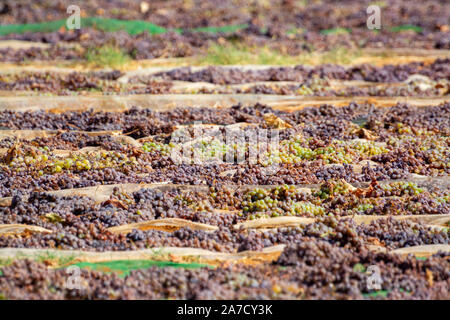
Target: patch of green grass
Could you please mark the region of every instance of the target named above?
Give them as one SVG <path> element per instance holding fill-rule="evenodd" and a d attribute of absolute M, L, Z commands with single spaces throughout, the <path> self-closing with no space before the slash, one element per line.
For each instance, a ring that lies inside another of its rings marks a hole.
<path fill-rule="evenodd" d="M 131 60 L 130 56 L 122 50 L 115 46 L 109 45 L 105 45 L 98 48 L 92 48 L 87 51 L 85 58 L 89 64 L 98 67 L 106 67 L 117 68 L 122 66 L 127 63 Z"/>
<path fill-rule="evenodd" d="M 152 35 L 161 34 L 170 31 L 180 33 L 184 31 L 218 33 L 230 33 L 247 28 L 249 24 L 230 25 L 218 27 L 203 27 L 187 29 L 175 28 L 167 29 L 147 21 L 139 20 L 125 20 L 97 17 L 82 17 L 80 23 L 82 28 L 90 27 L 108 32 L 114 32 L 122 30 L 131 35 L 134 35 L 146 32 Z M 0 25 L 0 35 L 17 34 L 28 32 L 54 32 L 66 27 L 66 18 L 58 20 L 27 24 L 20 24 Z M 323 35 L 340 34 L 345 34 L 351 32 L 351 29 L 345 28 L 333 28 L 320 31 Z M 393 32 L 405 30 L 412 30 L 417 32 L 421 32 L 423 28 L 413 25 L 406 25 L 402 26 L 396 26 L 388 29 Z M 378 1 L 371 4 L 376 4 L 382 7 L 386 6 L 386 1 Z"/>
<path fill-rule="evenodd" d="M 247 46 L 238 44 L 232 44 L 224 45 L 212 44 L 208 49 L 207 53 L 199 59 L 199 64 L 208 65 L 227 65 L 250 64 L 263 64 L 263 60 L 267 63 L 268 56 L 267 52 L 263 54 L 259 54 L 255 48 L 251 48 Z M 272 53 L 272 60 L 280 60 L 280 57 Z"/>
<path fill-rule="evenodd" d="M 320 56 L 320 60 L 321 64 L 327 63 L 336 64 L 348 64 L 352 62 L 352 60 L 362 55 L 361 50 L 355 50 L 351 51 L 346 48 L 342 47 L 338 47 L 326 52 L 325 52 Z"/>
<path fill-rule="evenodd" d="M 351 30 L 347 28 L 341 28 L 337 27 L 339 28 L 328 29 L 320 31 L 320 33 L 324 35 L 341 34 L 347 34 L 351 32 Z"/>
<path fill-rule="evenodd" d="M 423 31 L 423 28 L 419 27 L 420 26 L 410 25 L 403 25 L 399 26 L 392 27 L 389 29 L 391 32 L 395 32 L 408 31 L 410 30 L 419 33 Z"/>
<path fill-rule="evenodd" d="M 389 294 L 390 290 L 378 290 L 380 291 L 375 291 L 368 293 L 363 293 L 362 295 L 367 298 L 370 297 L 378 297 L 387 298 L 388 294 Z M 401 288 L 398 290 L 401 292 L 406 292 L 404 293 L 409 294 L 413 293 L 411 291 L 407 291 Z"/>
<path fill-rule="evenodd" d="M 73 262 L 76 256 L 74 255 L 65 256 L 59 255 L 51 252 L 47 252 L 39 255 L 33 258 L 35 260 L 42 263 L 46 261 L 51 261 L 55 263 L 56 265 L 61 266 L 67 265 Z"/>
<path fill-rule="evenodd" d="M 7 266 L 13 263 L 14 259 L 12 258 L 5 258 L 7 259 L 1 258 L 0 261 L 0 268 Z M 2 271 L 0 269 L 0 276 L 2 275 Z"/>
<path fill-rule="evenodd" d="M 132 270 L 145 269 L 155 266 L 160 267 L 168 267 L 183 268 L 192 269 L 204 267 L 211 267 L 207 264 L 193 263 L 177 263 L 169 261 L 140 260 L 117 260 L 113 261 L 94 263 L 85 262 L 73 264 L 81 268 L 86 268 L 99 271 L 108 273 L 115 272 L 121 277 L 127 276 Z"/>
<path fill-rule="evenodd" d="M 161 34 L 169 31 L 169 29 L 162 27 L 147 21 L 139 20 L 125 20 L 97 17 L 84 17 L 79 20 L 82 28 L 90 27 L 107 32 L 115 32 L 123 30 L 129 34 L 134 35 L 146 32 L 152 35 Z M 28 24 L 0 25 L 0 35 L 15 34 L 29 32 L 55 32 L 62 28 L 66 28 L 66 19 L 61 19 L 59 20 Z M 230 25 L 218 27 L 202 27 L 189 29 L 185 29 L 194 32 L 225 33 L 233 32 L 247 28 L 249 24 L 240 24 L 238 25 Z M 183 32 L 183 29 L 177 28 L 171 29 L 171 31 L 179 33 Z"/>
<path fill-rule="evenodd" d="M 197 65 L 247 65 L 251 64 L 260 65 L 297 65 L 301 64 L 308 65 L 313 65 L 326 63 L 339 64 L 349 64 L 355 58 L 361 55 L 361 50 L 351 50 L 341 47 L 336 48 L 330 51 L 318 53 L 319 52 L 306 53 L 296 56 L 292 56 L 267 47 L 250 47 L 243 44 L 236 43 L 223 45 L 213 44 L 209 47 L 207 53 L 197 59 Z"/>
<path fill-rule="evenodd" d="M 68 265 L 70 264 L 75 260 L 76 256 L 74 255 L 70 256 L 62 257 L 58 257 L 57 262 L 58 260 L 58 265 Z"/>
<path fill-rule="evenodd" d="M 386 298 L 388 294 L 388 291 L 384 290 L 378 290 L 380 291 L 376 291 L 369 293 L 364 293 L 363 296 L 366 297 L 381 297 Z"/>
<path fill-rule="evenodd" d="M 143 32 L 147 32 L 152 35 L 159 34 L 167 32 L 167 29 L 149 22 L 141 20 L 124 20 L 107 18 L 93 17 L 87 17 L 81 19 L 81 23 L 83 27 L 93 27 L 97 29 L 109 32 L 113 32 L 121 30 L 124 30 L 131 35 L 139 34 Z"/>
<path fill-rule="evenodd" d="M 0 35 L 17 34 L 28 32 L 51 32 L 59 30 L 65 23 L 66 19 L 62 19 L 60 20 L 52 21 L 41 23 L 25 24 L 21 24 L 1 25 L 0 28 Z"/>
<path fill-rule="evenodd" d="M 56 254 L 50 252 L 46 252 L 46 253 L 38 255 L 37 255 L 35 259 L 36 261 L 41 263 L 48 260 L 56 260 L 57 258 Z"/>
<path fill-rule="evenodd" d="M 287 35 L 297 35 L 302 34 L 307 31 L 305 30 L 307 29 L 302 28 L 298 28 L 294 26 L 294 27 L 289 28 L 286 32 Z"/>
<path fill-rule="evenodd" d="M 386 1 L 374 1 L 369 4 L 370 5 L 376 5 L 380 7 L 381 8 L 383 8 L 387 6 L 387 5 Z"/>
<path fill-rule="evenodd" d="M 427 257 L 416 257 L 416 260 L 425 261 L 427 260 Z"/>
<path fill-rule="evenodd" d="M 358 263 L 353 266 L 353 270 L 356 272 L 362 272 L 360 273 L 366 272 L 366 269 L 364 265 L 360 263 Z"/>
<path fill-rule="evenodd" d="M 242 24 L 238 25 L 230 25 L 219 27 L 201 27 L 190 29 L 189 31 L 195 32 L 199 32 L 216 33 L 230 33 L 238 31 L 244 29 L 248 27 L 248 24 Z"/>
<path fill-rule="evenodd" d="M 132 35 L 147 32 L 150 34 L 160 34 L 168 31 L 164 28 L 146 21 L 138 20 L 124 20 L 94 17 L 86 17 L 80 19 L 81 28 L 90 27 L 109 32 L 113 32 L 123 30 Z M 0 35 L 15 34 L 29 32 L 51 32 L 58 31 L 61 27 L 66 27 L 66 19 L 62 19 L 58 20 L 38 23 L 26 24 L 2 25 L 0 27 Z"/>

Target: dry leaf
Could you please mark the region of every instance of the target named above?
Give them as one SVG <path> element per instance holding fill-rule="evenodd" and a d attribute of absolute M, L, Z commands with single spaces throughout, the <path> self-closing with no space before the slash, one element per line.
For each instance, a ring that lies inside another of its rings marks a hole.
<path fill-rule="evenodd" d="M 370 245 L 378 247 L 385 247 L 383 243 L 377 238 L 373 237 L 369 237 L 367 241 L 369 241 L 367 242 L 371 244 Z"/>
<path fill-rule="evenodd" d="M 170 261 L 177 263 L 179 263 L 183 262 L 183 261 L 182 257 L 181 257 L 171 254 L 168 255 Z"/>
<path fill-rule="evenodd" d="M 220 177 L 232 177 L 236 174 L 237 170 L 238 169 L 231 169 L 233 170 L 228 170 L 224 171 L 219 174 Z"/>
<path fill-rule="evenodd" d="M 347 187 L 347 188 L 350 192 L 354 192 L 358 189 L 357 188 L 347 182 L 343 179 L 340 179 L 340 181 L 343 185 Z"/>
<path fill-rule="evenodd" d="M 7 164 L 10 164 L 13 159 L 19 154 L 19 150 L 21 145 L 22 144 L 18 143 L 16 144 L 10 148 L 8 150 L 4 158 L 4 162 Z"/>
<path fill-rule="evenodd" d="M 274 128 L 277 129 L 283 129 L 292 128 L 292 126 L 290 124 L 271 113 L 264 114 L 264 119 L 268 127 Z"/>
<path fill-rule="evenodd" d="M 432 271 L 428 269 L 426 269 L 426 275 L 427 281 L 430 287 L 433 286 L 434 282 L 434 279 Z"/>
<path fill-rule="evenodd" d="M 119 200 L 115 199 L 110 199 L 106 201 L 101 204 L 105 206 L 110 204 L 116 207 L 126 210 L 128 210 L 128 207 L 124 203 Z"/>
<path fill-rule="evenodd" d="M 147 2 L 143 1 L 140 4 L 140 9 L 141 13 L 145 13 L 148 12 L 149 8 L 149 4 Z"/>
<path fill-rule="evenodd" d="M 0 225 L 0 235 L 3 236 L 25 236 L 29 235 L 33 233 L 52 233 L 52 231 L 38 226 L 29 225 L 21 224 L 4 224 Z"/>
<path fill-rule="evenodd" d="M 371 131 L 364 128 L 359 128 L 353 132 L 358 135 L 359 138 L 369 140 L 374 140 L 378 139 L 378 136 L 374 133 Z"/>

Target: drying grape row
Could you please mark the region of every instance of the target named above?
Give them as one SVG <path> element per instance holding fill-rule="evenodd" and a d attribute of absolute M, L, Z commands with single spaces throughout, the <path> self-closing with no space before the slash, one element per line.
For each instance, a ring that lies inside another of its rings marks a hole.
<path fill-rule="evenodd" d="M 3 290 L 2 297 L 21 299 L 259 299 L 368 299 L 448 299 L 448 279 L 449 255 L 439 254 L 423 261 L 410 257 L 405 259 L 384 254 L 376 254 L 363 249 L 357 252 L 332 246 L 326 242 L 308 238 L 300 244 L 287 247 L 280 257 L 271 264 L 260 266 L 252 266 L 236 265 L 217 268 L 184 269 L 169 267 L 154 267 L 144 270 L 135 270 L 125 277 L 88 270 L 81 270 L 82 281 L 81 290 L 66 289 L 67 276 L 64 269 L 47 269 L 45 264 L 26 260 L 18 261 L 2 269 L 3 275 L 0 279 L 0 286 Z M 378 293 L 368 292 L 364 286 L 369 276 L 365 271 L 371 265 L 378 263 L 383 260 L 383 290 Z"/>

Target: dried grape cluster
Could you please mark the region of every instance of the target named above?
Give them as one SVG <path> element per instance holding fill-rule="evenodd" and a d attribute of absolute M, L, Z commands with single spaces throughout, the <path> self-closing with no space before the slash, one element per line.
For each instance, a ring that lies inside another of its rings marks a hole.
<path fill-rule="evenodd" d="M 0 75 L 0 89 L 10 91 L 32 91 L 38 93 L 65 95 L 86 94 L 98 92 L 105 94 L 160 94 L 169 93 L 172 86 L 170 82 L 156 81 L 150 81 L 146 84 L 124 84 L 116 81 L 123 75 L 119 70 L 108 72 L 89 72 L 85 73 L 77 72 L 72 72 L 68 74 L 61 74 L 57 72 L 26 72 L 19 74 L 6 74 Z"/>
<path fill-rule="evenodd" d="M 282 215 L 318 216 L 324 214 L 324 209 L 310 202 L 302 200 L 305 198 L 303 193 L 296 192 L 295 187 L 293 186 L 282 186 L 267 191 L 259 188 L 246 193 L 242 205 L 244 214 L 250 214 L 249 219 L 253 219 L 265 217 L 276 217 Z"/>
<path fill-rule="evenodd" d="M 292 186 L 246 189 L 223 187 L 216 187 L 187 190 L 173 188 L 167 191 L 144 188 L 129 195 L 115 186 L 109 200 L 98 203 L 86 197 L 61 197 L 39 193 L 13 196 L 10 207 L 0 208 L 2 224 L 20 223 L 40 226 L 54 231 L 50 234 L 32 234 L 26 237 L 0 237 L 0 245 L 10 247 L 64 248 L 82 248 L 88 250 L 129 250 L 135 248 L 170 246 L 195 247 L 212 250 L 232 252 L 244 250 L 258 250 L 271 245 L 293 243 L 307 236 L 317 237 L 342 246 L 358 247 L 375 241 L 389 248 L 398 248 L 421 244 L 449 244 L 449 228 L 435 229 L 424 225 L 389 219 L 377 220 L 368 225 L 355 225 L 354 215 L 396 215 L 449 214 L 448 190 L 427 191 L 416 184 L 395 182 L 381 185 L 374 183 L 364 188 L 356 188 L 341 180 L 326 182 L 310 193 Z M 134 230 L 127 235 L 112 234 L 107 228 L 132 223 L 165 218 L 179 218 L 220 227 L 217 231 L 209 232 L 182 228 L 174 232 L 154 230 L 145 231 Z M 268 231 L 242 230 L 234 227 L 237 223 L 262 218 L 280 216 L 316 217 L 317 221 L 304 226 L 275 228 Z"/>
<path fill-rule="evenodd" d="M 62 74 L 58 72 L 30 72 L 6 74 L 0 75 L 0 89 L 7 91 L 26 91 L 33 95 L 46 95 L 50 94 L 65 95 L 88 95 L 94 93 L 101 93 L 105 95 L 156 94 L 181 93 L 201 93 L 216 94 L 221 93 L 232 94 L 237 93 L 318 96 L 444 96 L 448 94 L 450 87 L 449 80 L 450 76 L 447 69 L 448 59 L 438 59 L 429 65 L 421 64 L 416 62 L 404 65 L 379 67 L 372 70 L 365 70 L 373 67 L 366 65 L 362 65 L 345 69 L 337 65 L 311 67 L 307 68 L 302 65 L 294 67 L 275 67 L 264 70 L 242 71 L 235 69 L 216 67 L 210 67 L 203 70 L 194 72 L 184 68 L 146 76 L 135 76 L 128 79 L 120 77 L 124 74 L 117 70 L 108 72 L 73 72 L 69 74 Z M 213 82 L 216 86 L 212 88 L 204 87 L 194 91 L 189 85 L 173 87 L 172 81 L 188 81 Z M 346 81 L 351 80 L 363 80 L 373 83 L 369 86 L 358 86 L 346 84 L 337 88 L 333 83 L 334 80 Z M 286 84 L 278 81 L 293 81 L 297 83 Z M 258 82 L 271 82 L 266 84 L 253 84 Z M 233 83 L 238 86 L 228 86 Z M 395 85 L 389 84 L 395 81 Z"/>
<path fill-rule="evenodd" d="M 433 63 L 425 65 L 423 62 L 413 62 L 408 64 L 392 65 L 386 65 L 381 67 L 377 67 L 369 64 L 364 64 L 348 68 L 338 65 L 322 65 L 311 67 L 300 65 L 293 67 L 275 67 L 259 70 L 242 70 L 238 68 L 220 67 L 210 67 L 198 71 L 194 71 L 189 67 L 185 67 L 155 74 L 154 77 L 158 77 L 164 80 L 171 80 L 195 82 L 208 82 L 218 84 L 237 84 L 249 82 L 278 81 L 294 81 L 299 82 L 316 78 L 334 80 L 362 80 L 372 82 L 401 82 L 407 80 L 409 76 L 418 74 L 429 77 L 433 80 L 446 79 L 450 78 L 449 59 L 436 59 Z"/>

